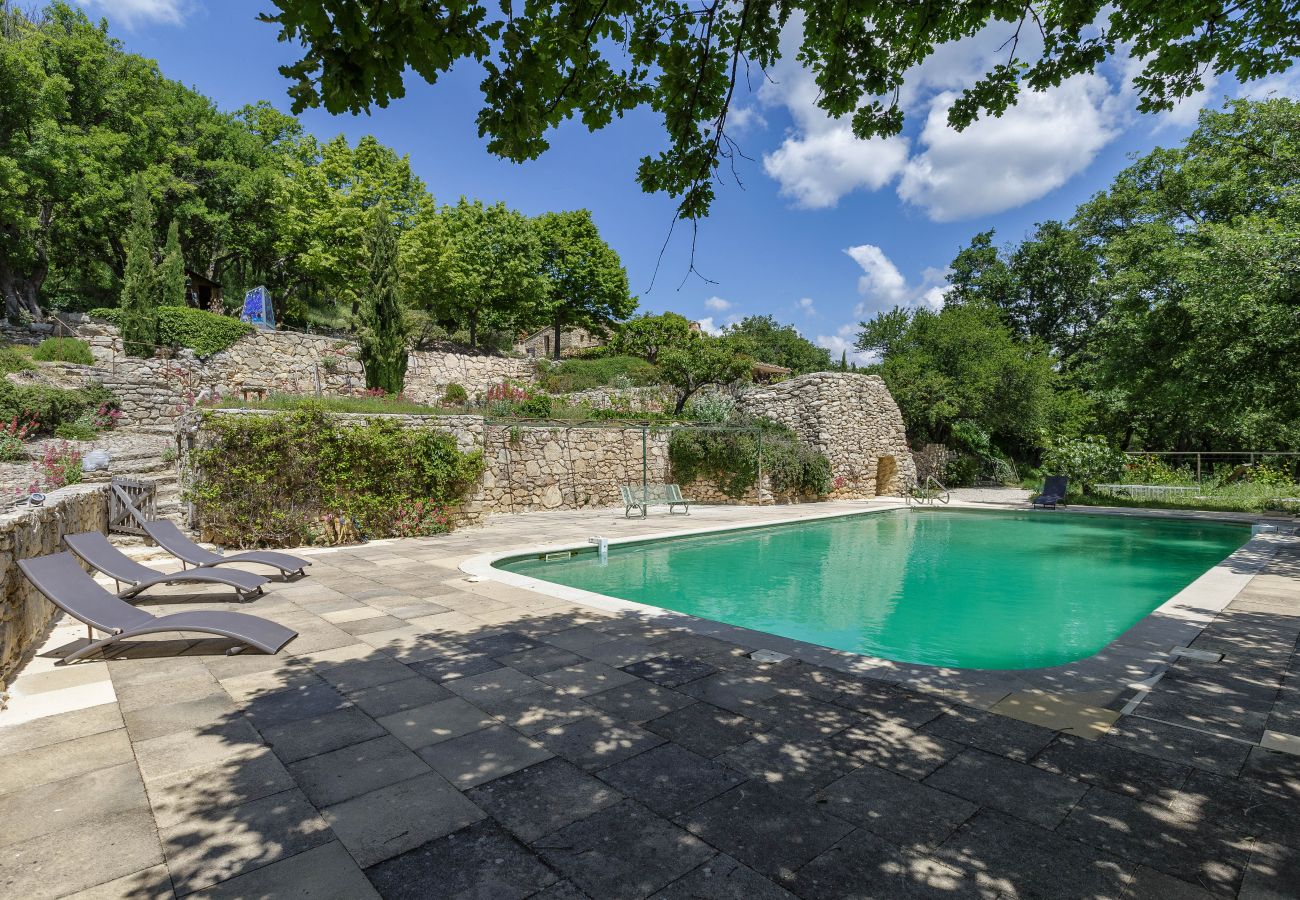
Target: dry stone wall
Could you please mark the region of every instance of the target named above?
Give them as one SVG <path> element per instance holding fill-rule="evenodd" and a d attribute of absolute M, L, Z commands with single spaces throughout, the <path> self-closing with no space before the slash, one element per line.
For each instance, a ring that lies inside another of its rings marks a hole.
<path fill-rule="evenodd" d="M 868 498 L 883 494 L 897 494 L 917 476 L 900 411 L 880 376 L 851 373 L 826 372 L 804 375 L 744 392 L 738 400 L 738 408 L 752 415 L 770 418 L 793 429 L 801 440 L 823 453 L 831 464 L 833 489 L 830 495 L 834 500 Z"/>
<path fill-rule="evenodd" d="M 61 551 L 64 534 L 88 531 L 106 531 L 108 521 L 108 488 L 105 484 L 72 486 L 51 492 L 42 506 L 0 514 L 0 570 L 3 574 L 3 598 L 0 602 L 0 688 L 11 675 L 56 615 L 57 609 L 29 584 L 17 565 L 17 561 Z"/>

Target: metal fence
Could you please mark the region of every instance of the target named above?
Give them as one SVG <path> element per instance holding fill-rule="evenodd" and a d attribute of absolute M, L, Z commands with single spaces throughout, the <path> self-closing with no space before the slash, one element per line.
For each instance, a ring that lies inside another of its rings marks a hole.
<path fill-rule="evenodd" d="M 1126 456 L 1131 460 L 1157 459 L 1173 469 L 1186 471 L 1190 477 L 1194 477 L 1198 485 L 1209 479 L 1219 479 L 1232 474 L 1244 474 L 1252 467 L 1265 462 L 1281 468 L 1290 474 L 1293 480 L 1300 482 L 1300 452 L 1292 451 L 1127 451 Z"/>

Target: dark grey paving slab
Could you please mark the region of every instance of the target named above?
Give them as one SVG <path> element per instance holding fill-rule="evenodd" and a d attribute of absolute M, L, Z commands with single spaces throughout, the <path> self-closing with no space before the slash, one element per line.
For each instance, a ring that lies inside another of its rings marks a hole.
<path fill-rule="evenodd" d="M 1197 886 L 1176 878 L 1158 870 L 1144 866 L 1139 866 L 1131 878 L 1123 895 L 1123 900 L 1210 900 L 1214 895 Z"/>
<path fill-rule="evenodd" d="M 462 641 L 470 653 L 481 653 L 494 657 L 499 657 L 531 650 L 538 646 L 539 642 L 517 632 L 506 631 L 496 634 Z"/>
<path fill-rule="evenodd" d="M 453 697 L 423 706 L 392 714 L 377 720 L 379 724 L 412 749 L 418 749 L 441 741 L 448 740 L 496 724 L 496 720 L 476 706 L 458 697 Z"/>
<path fill-rule="evenodd" d="M 650 895 L 694 869 L 714 855 L 714 851 L 701 841 L 637 803 L 625 800 L 537 840 L 533 845 L 546 861 L 586 893 L 602 900 L 639 900 Z"/>
<path fill-rule="evenodd" d="M 1255 846 L 1239 894 L 1240 900 L 1281 900 L 1295 897 L 1300 891 L 1300 849 L 1271 842 L 1258 842 Z"/>
<path fill-rule="evenodd" d="M 1160 681 L 1138 709 L 1142 717 L 1171 723 L 1255 742 L 1260 741 L 1270 716 L 1276 687 L 1268 688 L 1263 694 L 1247 693 L 1202 679 L 1185 678 L 1177 680 L 1166 677 Z"/>
<path fill-rule="evenodd" d="M 634 724 L 623 722 L 604 715 L 597 715 L 584 718 L 540 732 L 535 737 L 551 751 L 584 769 L 591 770 L 603 768 L 629 758 L 663 743 L 663 738 Z"/>
<path fill-rule="evenodd" d="M 940 698 L 929 696 L 894 686 L 859 679 L 833 697 L 836 704 L 869 717 L 897 722 L 911 729 L 920 729 L 953 708 L 952 704 L 943 702 Z"/>
<path fill-rule="evenodd" d="M 1251 749 L 1249 744 L 1178 726 L 1130 715 L 1121 718 L 1102 740 L 1111 745 L 1178 763 L 1183 763 L 1208 771 L 1233 777 L 1242 769 Z"/>
<path fill-rule="evenodd" d="M 794 895 L 775 883 L 724 854 L 719 854 L 690 873 L 674 882 L 653 896 L 652 900 L 795 900 Z"/>
<path fill-rule="evenodd" d="M 621 667 L 659 655 L 661 651 L 652 644 L 631 638 L 617 638 L 612 640 L 576 651 L 585 657 L 616 667 Z"/>
<path fill-rule="evenodd" d="M 525 842 L 530 842 L 619 802 L 623 796 L 610 786 L 562 759 L 551 759 L 471 789 L 466 794 L 473 802 Z"/>
<path fill-rule="evenodd" d="M 284 689 L 263 693 L 244 702 L 242 706 L 244 713 L 259 730 L 325 714 L 351 705 L 349 701 L 331 685 L 316 677 Z"/>
<path fill-rule="evenodd" d="M 453 694 L 440 685 L 426 678 L 416 676 L 377 685 L 355 691 L 346 691 L 345 695 L 360 709 L 374 718 L 378 718 L 450 698 Z"/>
<path fill-rule="evenodd" d="M 226 693 L 218 687 L 217 691 L 201 698 L 153 705 L 125 712 L 124 719 L 128 733 L 133 741 L 141 741 L 171 733 L 200 727 L 221 721 L 235 714 L 237 708 Z"/>
<path fill-rule="evenodd" d="M 430 842 L 372 867 L 365 872 L 384 900 L 424 900 L 429 897 L 478 898 L 485 900 L 523 900 L 558 880 L 558 876 L 544 865 L 537 856 L 491 821 L 484 821 Z"/>
<path fill-rule="evenodd" d="M 439 682 L 480 674 L 502 668 L 502 664 L 486 653 L 471 653 L 467 651 L 462 653 L 443 655 L 430 659 L 411 663 L 410 668 L 427 678 Z"/>
<path fill-rule="evenodd" d="M 688 695 L 733 712 L 748 715 L 756 705 L 777 695 L 779 687 L 763 674 L 745 675 L 728 672 L 721 672 L 682 685 L 681 691 Z"/>
<path fill-rule="evenodd" d="M 284 763 L 292 763 L 321 753 L 325 753 L 375 738 L 387 732 L 371 718 L 358 708 L 347 708 L 281 725 L 269 726 L 262 732 L 263 737 L 274 752 Z"/>
<path fill-rule="evenodd" d="M 1255 747 L 1251 750 L 1240 776 L 1243 780 L 1248 781 L 1260 790 L 1300 804 L 1300 756 Z"/>
<path fill-rule="evenodd" d="M 410 678 L 415 674 L 411 668 L 394 659 L 374 653 L 373 657 L 346 661 L 335 665 L 316 667 L 317 674 L 342 692 L 346 693 L 358 691 L 378 685 Z"/>
<path fill-rule="evenodd" d="M 1249 781 L 1227 778 L 1195 770 L 1180 789 L 1172 794 L 1168 806 L 1181 820 L 1200 823 L 1211 822 L 1242 836 L 1283 843 L 1300 848 L 1300 820 L 1294 802 L 1258 788 Z"/>
<path fill-rule="evenodd" d="M 857 829 L 800 869 L 789 881 L 796 894 L 808 900 L 850 900 L 863 897 L 906 898 L 975 898 L 987 895 L 957 870 L 933 859 L 905 851 L 864 829 Z"/>
<path fill-rule="evenodd" d="M 240 717 L 206 727 L 173 733 L 135 743 L 131 748 L 146 784 L 155 779 L 194 768 L 201 767 L 247 754 L 265 746 L 261 737 L 248 721 Z"/>
<path fill-rule="evenodd" d="M 394 783 L 407 780 L 428 772 L 429 768 L 416 754 L 391 735 L 384 736 L 311 757 L 289 765 L 288 770 L 308 798 L 320 809 Z"/>
<path fill-rule="evenodd" d="M 495 725 L 468 734 L 422 748 L 419 752 L 420 757 L 445 779 L 462 790 L 496 779 L 550 758 L 553 754 L 539 743 L 504 725 Z"/>
<path fill-rule="evenodd" d="M 1147 799 L 1166 797 L 1182 785 L 1191 771 L 1190 767 L 1127 750 L 1099 741 L 1088 740 L 1067 735 L 1060 735 L 1032 760 L 1035 767 L 1098 786 L 1119 794 Z"/>
<path fill-rule="evenodd" d="M 825 812 L 821 806 L 795 799 L 766 785 L 749 781 L 679 817 L 678 821 L 704 841 L 764 875 L 776 878 L 788 878 L 801 866 L 818 856 L 854 829 L 852 825 Z"/>
<path fill-rule="evenodd" d="M 664 744 L 600 771 L 597 776 L 625 795 L 639 801 L 657 813 L 670 818 L 691 809 L 746 780 L 746 776 L 733 769 L 695 754 L 675 744 Z"/>
<path fill-rule="evenodd" d="M 862 715 L 831 703 L 804 696 L 779 695 L 755 705 L 747 711 L 748 716 L 767 725 L 772 732 L 796 739 L 825 739 L 862 721 Z"/>
<path fill-rule="evenodd" d="M 876 765 L 918 780 L 926 777 L 964 749 L 964 745 L 923 731 L 918 732 L 894 720 L 885 719 L 854 726 L 830 737 L 826 742 L 830 747 L 851 757 L 858 763 Z"/>
<path fill-rule="evenodd" d="M 674 688 L 703 677 L 714 674 L 717 670 L 714 666 L 703 660 L 684 656 L 658 656 L 627 665 L 622 669 L 627 673 L 665 687 Z"/>
<path fill-rule="evenodd" d="M 563 693 L 551 688 L 535 692 L 494 704 L 492 714 L 506 724 L 528 735 L 534 735 L 549 728 L 555 727 L 599 713 L 594 707 L 586 703 L 583 698 Z"/>
<path fill-rule="evenodd" d="M 601 662 L 591 661 L 562 668 L 540 675 L 539 678 L 555 689 L 574 696 L 582 697 L 634 682 L 636 677 Z"/>
<path fill-rule="evenodd" d="M 29 899 L 61 897 L 153 867 L 163 862 L 157 831 L 148 809 L 137 808 L 75 824 L 57 831 L 43 834 L 6 846 L 0 856 L 0 892 L 6 897 Z"/>
<path fill-rule="evenodd" d="M 766 731 L 767 726 L 739 714 L 702 702 L 698 702 L 643 724 L 645 728 L 694 752 L 709 758 L 716 757 Z"/>
<path fill-rule="evenodd" d="M 639 679 L 623 685 L 589 695 L 584 698 L 587 703 L 619 719 L 640 724 L 695 703 L 695 699 L 667 688 Z"/>
<path fill-rule="evenodd" d="M 296 785 L 292 777 L 280 761 L 269 749 L 261 748 L 236 756 L 151 779 L 147 784 L 148 796 L 158 828 L 167 828 L 192 820 L 199 820 L 220 808 L 236 806 L 293 789 Z"/>
<path fill-rule="evenodd" d="M 1002 756 L 1022 761 L 1028 761 L 1048 745 L 1057 734 L 1052 730 L 1003 716 L 963 707 L 955 707 L 926 724 L 922 731 L 933 736 L 978 748 Z"/>
<path fill-rule="evenodd" d="M 64 896 L 68 900 L 122 900 L 127 897 L 133 900 L 172 900 L 175 896 L 168 871 L 164 864 L 158 864 Z"/>
<path fill-rule="evenodd" d="M 1088 790 L 1086 785 L 1006 758 L 972 748 L 965 751 L 924 780 L 924 784 L 985 806 L 989 806 L 1049 829 L 1056 827 Z"/>
<path fill-rule="evenodd" d="M 976 804 L 880 768 L 868 765 L 855 770 L 830 784 L 815 797 L 829 812 L 866 829 L 902 848 L 925 851 L 938 845 L 977 810 Z"/>
<path fill-rule="evenodd" d="M 314 900 L 378 900 L 379 895 L 346 849 L 337 840 L 327 843 L 204 889 L 191 896 L 205 900 L 271 900 L 275 898 L 299 897 Z"/>
<path fill-rule="evenodd" d="M 859 761 L 836 750 L 824 741 L 799 740 L 775 734 L 768 733 L 755 736 L 752 740 L 717 757 L 718 761 L 782 792 L 798 798 L 805 798 L 861 765 Z"/>
<path fill-rule="evenodd" d="M 578 651 L 608 641 L 610 636 L 602 632 L 585 626 L 575 626 L 547 634 L 538 639 L 544 642 L 571 651 Z"/>
<path fill-rule="evenodd" d="M 385 787 L 322 810 L 322 816 L 360 866 L 368 867 L 484 819 L 484 813 L 463 795 L 439 776 L 431 773 Z"/>
<path fill-rule="evenodd" d="M 443 686 L 455 694 L 490 712 L 493 704 L 542 690 L 546 687 L 545 683 L 508 667 L 445 682 Z"/>
<path fill-rule="evenodd" d="M 1066 838 L 993 810 L 981 810 L 950 837 L 933 855 L 935 859 L 957 870 L 980 886 L 986 896 L 1063 898 L 1068 897 L 1116 897 L 1122 894 L 1134 864 L 1079 842 Z"/>
<path fill-rule="evenodd" d="M 497 661 L 526 674 L 535 676 L 561 668 L 586 662 L 586 658 L 570 651 L 547 645 L 540 645 L 529 649 L 496 657 Z"/>

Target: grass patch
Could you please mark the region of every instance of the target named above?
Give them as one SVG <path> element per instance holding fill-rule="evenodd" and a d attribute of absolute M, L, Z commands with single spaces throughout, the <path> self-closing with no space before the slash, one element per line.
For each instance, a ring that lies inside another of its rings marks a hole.
<path fill-rule="evenodd" d="M 325 397 L 273 394 L 264 400 L 256 401 L 244 401 L 238 398 L 227 398 L 219 404 L 220 408 L 289 411 L 314 408 L 333 413 L 385 414 L 433 415 L 450 413 L 446 408 L 424 404 L 402 398 L 361 396 L 355 397 Z"/>
<path fill-rule="evenodd" d="M 564 360 L 557 365 L 547 362 L 550 368 L 542 378 L 543 387 L 550 393 L 567 393 L 608 386 L 623 388 L 653 385 L 659 382 L 658 369 L 642 358 L 629 356 L 609 356 L 590 359 L 577 358 Z"/>
<path fill-rule="evenodd" d="M 52 337 L 44 340 L 32 353 L 32 359 L 40 361 L 59 361 L 84 365 L 93 365 L 94 361 L 89 343 L 76 338 L 66 337 Z"/>
<path fill-rule="evenodd" d="M 31 370 L 37 368 L 31 360 L 32 349 L 29 345 L 13 344 L 0 346 L 0 374 L 5 374 L 22 371 Z"/>
<path fill-rule="evenodd" d="M 1255 513 L 1293 511 L 1297 505 L 1293 504 L 1286 510 L 1275 502 L 1277 498 L 1300 497 L 1300 486 L 1272 486 L 1245 483 L 1223 486 L 1205 485 L 1202 491 L 1192 494 L 1162 498 L 1130 497 L 1092 494 L 1084 495 L 1072 494 L 1068 499 L 1069 504 L 1083 506 L 1162 509 L 1168 510 Z"/>

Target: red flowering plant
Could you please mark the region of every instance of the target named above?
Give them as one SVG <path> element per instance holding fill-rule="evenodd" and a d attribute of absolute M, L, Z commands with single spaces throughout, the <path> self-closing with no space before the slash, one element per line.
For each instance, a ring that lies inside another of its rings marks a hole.
<path fill-rule="evenodd" d="M 398 502 L 394 513 L 392 529 L 395 536 L 404 537 L 424 536 L 443 533 L 451 530 L 452 518 L 450 509 L 445 505 L 432 500 L 415 499 Z"/>
<path fill-rule="evenodd" d="M 116 402 L 110 401 L 100 404 L 93 417 L 93 423 L 96 428 L 102 430 L 112 430 L 117 425 L 122 413 Z"/>
<path fill-rule="evenodd" d="M 31 492 L 37 490 L 51 490 L 82 482 L 82 453 L 68 441 L 46 443 L 41 459 L 32 464 L 37 477 Z"/>
<path fill-rule="evenodd" d="M 22 414 L 14 416 L 8 423 L 0 425 L 0 460 L 9 461 L 15 461 L 22 460 L 25 456 L 23 443 L 38 427 L 40 421 L 29 411 L 25 410 Z"/>

